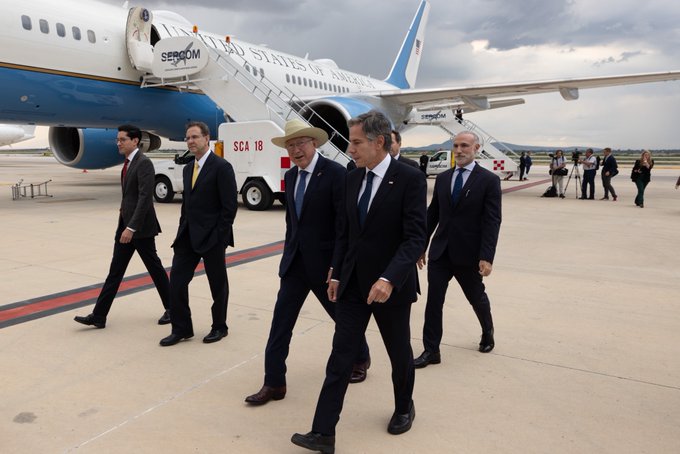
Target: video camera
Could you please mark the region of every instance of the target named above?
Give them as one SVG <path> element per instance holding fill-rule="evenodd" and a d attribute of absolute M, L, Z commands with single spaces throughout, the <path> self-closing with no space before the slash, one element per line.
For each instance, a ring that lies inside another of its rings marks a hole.
<path fill-rule="evenodd" d="M 575 163 L 579 162 L 581 154 L 581 152 L 579 151 L 573 151 L 572 154 L 571 158 L 574 163 Z"/>

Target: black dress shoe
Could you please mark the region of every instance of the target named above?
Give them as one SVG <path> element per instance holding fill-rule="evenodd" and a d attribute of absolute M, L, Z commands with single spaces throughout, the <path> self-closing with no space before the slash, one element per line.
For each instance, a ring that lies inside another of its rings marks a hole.
<path fill-rule="evenodd" d="M 74 320 L 79 323 L 90 326 L 93 326 L 100 329 L 105 328 L 106 321 L 101 319 L 97 319 L 94 314 L 90 314 L 84 317 L 82 316 L 74 316 Z"/>
<path fill-rule="evenodd" d="M 408 431 L 412 426 L 413 421 L 415 417 L 415 409 L 412 401 L 409 413 L 404 414 L 400 414 L 394 413 L 390 421 L 387 429 L 389 433 L 395 435 L 404 433 Z"/>
<path fill-rule="evenodd" d="M 174 333 L 171 333 L 170 335 L 162 339 L 161 338 L 160 345 L 163 346 L 170 346 L 174 345 L 178 343 L 182 340 L 187 339 L 193 337 L 193 334 L 189 335 L 182 335 Z"/>
<path fill-rule="evenodd" d="M 281 400 L 285 397 L 286 391 L 286 386 L 274 387 L 263 385 L 261 389 L 256 393 L 245 398 L 245 402 L 257 406 L 265 404 L 271 400 Z"/>
<path fill-rule="evenodd" d="M 212 343 L 216 342 L 220 340 L 228 335 L 228 331 L 223 331 L 215 329 L 212 329 L 209 333 L 209 334 L 204 337 L 203 340 L 204 343 Z"/>
<path fill-rule="evenodd" d="M 423 368 L 430 364 L 437 364 L 441 363 L 441 357 L 439 352 L 434 352 L 424 351 L 419 357 L 414 360 L 414 368 Z"/>
<path fill-rule="evenodd" d="M 370 367 L 371 363 L 370 356 L 365 362 L 361 363 L 354 364 L 352 372 L 350 378 L 349 383 L 359 383 L 364 381 L 367 377 L 367 371 Z"/>
<path fill-rule="evenodd" d="M 166 310 L 162 316 L 158 319 L 158 324 L 161 325 L 165 325 L 171 323 L 169 312 Z"/>
<path fill-rule="evenodd" d="M 335 436 L 327 436 L 314 432 L 310 432 L 306 434 L 295 433 L 291 438 L 291 442 L 296 445 L 313 451 L 318 451 L 325 454 L 334 454 L 335 450 L 334 446 L 335 442 Z"/>
<path fill-rule="evenodd" d="M 479 344 L 479 351 L 483 353 L 487 353 L 493 350 L 495 345 L 494 338 L 494 330 L 492 329 L 482 334 L 480 343 Z"/>

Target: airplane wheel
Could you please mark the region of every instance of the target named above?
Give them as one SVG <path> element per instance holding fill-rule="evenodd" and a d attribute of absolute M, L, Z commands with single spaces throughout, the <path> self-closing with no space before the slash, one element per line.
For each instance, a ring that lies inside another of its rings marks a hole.
<path fill-rule="evenodd" d="M 249 210 L 258 211 L 263 211 L 267 210 L 272 206 L 274 199 L 273 194 L 264 182 L 257 180 L 251 180 L 245 184 L 242 190 L 242 199 L 244 204 Z"/>
<path fill-rule="evenodd" d="M 171 202 L 174 198 L 174 192 L 170 180 L 165 176 L 158 176 L 155 181 L 154 192 L 154 197 L 157 202 L 162 203 L 167 203 Z"/>

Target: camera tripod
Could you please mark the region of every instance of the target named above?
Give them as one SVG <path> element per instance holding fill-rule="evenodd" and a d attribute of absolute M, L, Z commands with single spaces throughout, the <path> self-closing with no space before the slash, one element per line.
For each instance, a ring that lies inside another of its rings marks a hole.
<path fill-rule="evenodd" d="M 579 193 L 582 187 L 582 181 L 578 161 L 574 161 L 567 182 L 565 186 L 564 191 L 566 194 L 568 187 L 573 175 L 575 174 L 575 180 L 578 185 L 576 187 L 576 198 L 579 199 Z"/>

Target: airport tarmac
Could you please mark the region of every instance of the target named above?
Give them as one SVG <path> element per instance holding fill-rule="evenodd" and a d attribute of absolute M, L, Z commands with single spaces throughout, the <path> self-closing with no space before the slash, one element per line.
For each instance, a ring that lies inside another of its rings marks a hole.
<path fill-rule="evenodd" d="M 680 222 L 680 192 L 673 189 L 680 170 L 654 168 L 643 210 L 633 206 L 635 190 L 625 167 L 613 183 L 620 197 L 617 202 L 575 200 L 575 183 L 570 183 L 566 200 L 540 198 L 549 183 L 546 168 L 533 166 L 529 182 L 503 181 L 503 223 L 493 273 L 485 280 L 495 321 L 496 347 L 489 355 L 477 352 L 479 324 L 455 282 L 450 286 L 444 313 L 442 363 L 417 371 L 414 398 L 417 416 L 410 432 L 394 437 L 385 430 L 393 409 L 389 362 L 374 322 L 367 333 L 373 361 L 365 383 L 350 386 L 337 430 L 337 453 L 680 453 L 680 275 L 678 257 Z M 226 250 L 230 257 L 251 257 L 230 264 L 229 337 L 211 345 L 200 342 L 210 329 L 210 294 L 205 276 L 197 276 L 189 287 L 196 337 L 164 349 L 157 343 L 171 331 L 155 323 L 163 310 L 154 288 L 142 287 L 117 297 L 103 331 L 76 324 L 72 317 L 89 313 L 92 305 L 71 308 L 68 296 L 99 288 L 108 271 L 120 197 L 120 167 L 84 173 L 43 157 L 0 156 L 1 272 L 0 329 L 0 451 L 4 453 L 305 453 L 289 442 L 292 433 L 309 431 L 333 334 L 332 322 L 313 298 L 308 299 L 295 329 L 288 364 L 286 399 L 251 409 L 242 400 L 260 388 L 263 378 L 263 355 L 278 285 L 278 246 L 284 235 L 284 208 L 277 204 L 268 212 L 250 212 L 240 205 L 234 228 L 236 248 Z M 164 232 L 156 240 L 163 265 L 170 266 L 181 201 L 155 205 Z M 26 184 L 47 181 L 51 197 L 12 201 L 10 187 L 22 178 Z M 421 297 L 412 310 L 412 343 L 415 355 L 422 353 L 422 327 L 425 297 Z M 12 314 L 38 300 L 51 302 L 26 320 Z M 137 255 L 129 266 L 128 277 L 146 272 Z M 426 272 L 420 271 L 421 288 L 427 290 Z M 598 175 L 595 197 L 603 196 Z"/>

